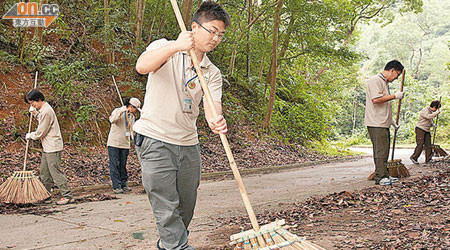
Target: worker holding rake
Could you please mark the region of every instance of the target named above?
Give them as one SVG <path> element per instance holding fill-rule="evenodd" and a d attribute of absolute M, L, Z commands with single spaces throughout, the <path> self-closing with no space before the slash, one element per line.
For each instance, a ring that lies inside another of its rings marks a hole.
<path fill-rule="evenodd" d="M 392 118 L 392 112 L 391 101 L 397 99 L 402 99 L 404 95 L 404 92 L 398 92 L 391 95 L 388 84 L 399 78 L 404 68 L 402 64 L 396 60 L 394 60 L 387 63 L 383 71 L 369 79 L 366 84 L 366 97 L 365 120 L 365 126 L 367 126 L 369 135 L 373 146 L 373 155 L 375 166 L 375 174 L 374 179 L 376 185 L 389 185 L 393 182 L 398 182 L 398 178 L 389 176 L 388 165 L 388 161 L 390 142 L 390 137 L 389 126 L 394 125 L 396 130 L 399 127 Z"/>
<path fill-rule="evenodd" d="M 176 41 L 170 41 L 163 39 L 152 42 L 137 60 L 136 69 L 140 74 L 149 74 L 141 117 L 134 126 L 137 153 L 142 169 L 142 181 L 149 198 L 156 221 L 160 239 L 157 243 L 158 249 L 186 249 L 191 250 L 195 248 L 188 244 L 188 227 L 193 215 L 201 173 L 201 158 L 196 123 L 203 94 L 192 60 L 187 52 L 193 48 L 200 63 L 200 67 L 210 89 L 214 104 L 220 115 L 215 120 L 208 105 L 204 102 L 205 117 L 212 131 L 217 134 L 227 132 L 227 125 L 222 113 L 221 99 L 222 95 L 222 77 L 218 68 L 212 64 L 206 54 L 211 51 L 223 41 L 226 27 L 230 25 L 230 18 L 227 12 L 217 3 L 210 1 L 205 1 L 195 13 L 191 25 L 192 31 L 181 32 Z"/>
<path fill-rule="evenodd" d="M 34 89 L 25 94 L 25 102 L 31 105 L 30 111 L 38 120 L 38 126 L 35 132 L 27 133 L 26 135 L 26 139 L 41 140 L 43 150 L 40 167 L 40 177 L 41 181 L 50 194 L 54 182 L 60 191 L 62 196 L 56 203 L 59 205 L 64 205 L 73 201 L 73 195 L 68 185 L 67 179 L 65 175 L 61 170 L 61 156 L 63 148 L 63 142 L 57 117 L 52 107 L 46 102 L 43 93 L 36 89 Z M 49 204 L 51 201 L 51 197 L 44 201 Z"/>
<path fill-rule="evenodd" d="M 425 146 L 425 163 L 430 163 L 432 160 L 432 151 L 431 136 L 430 129 L 433 124 L 433 118 L 439 115 L 440 111 L 441 104 L 439 100 L 435 100 L 431 102 L 430 107 L 426 107 L 419 113 L 419 119 L 416 125 L 415 131 L 416 135 L 416 146 L 413 155 L 410 156 L 410 160 L 415 164 L 419 164 L 418 159 L 422 152 Z"/>

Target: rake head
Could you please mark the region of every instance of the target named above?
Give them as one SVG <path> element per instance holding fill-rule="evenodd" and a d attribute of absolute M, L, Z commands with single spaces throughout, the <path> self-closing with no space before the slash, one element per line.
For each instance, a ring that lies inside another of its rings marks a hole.
<path fill-rule="evenodd" d="M 234 250 L 244 249 L 245 250 L 269 250 L 273 249 L 292 250 L 325 250 L 325 249 L 312 243 L 307 241 L 303 238 L 291 233 L 284 227 L 285 221 L 283 220 L 277 220 L 277 221 L 262 226 L 257 233 L 253 229 L 232 235 L 230 238 L 231 242 L 230 244 L 234 246 Z"/>

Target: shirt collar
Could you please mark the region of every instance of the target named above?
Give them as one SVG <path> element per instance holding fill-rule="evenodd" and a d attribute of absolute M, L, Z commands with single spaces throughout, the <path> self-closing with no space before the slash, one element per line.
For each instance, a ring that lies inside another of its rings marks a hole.
<path fill-rule="evenodd" d="M 379 75 L 379 77 L 385 81 L 387 84 L 387 79 L 385 77 L 381 72 Z"/>
<path fill-rule="evenodd" d="M 207 56 L 205 52 L 201 62 L 200 63 L 200 68 L 203 69 L 208 69 L 209 67 L 212 63 Z M 183 57 L 186 58 L 186 57 L 190 59 L 190 55 L 188 53 L 184 52 L 181 53 L 183 53 Z M 194 67 L 189 64 L 190 63 L 185 64 L 186 70 L 187 70 Z"/>

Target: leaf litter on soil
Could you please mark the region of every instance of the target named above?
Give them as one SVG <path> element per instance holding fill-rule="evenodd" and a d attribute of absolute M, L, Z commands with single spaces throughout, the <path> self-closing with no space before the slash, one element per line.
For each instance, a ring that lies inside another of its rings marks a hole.
<path fill-rule="evenodd" d="M 450 249 L 450 156 L 429 166 L 434 169 L 432 175 L 402 179 L 400 183 L 389 186 L 373 186 L 354 192 L 345 191 L 328 195 L 323 197 L 312 197 L 304 202 L 284 204 L 280 204 L 279 209 L 275 211 L 267 211 L 257 216 L 260 224 L 266 224 L 277 219 L 285 219 L 287 224 L 290 225 L 289 231 L 317 243 L 328 244 L 330 249 Z M 244 226 L 244 230 L 252 228 L 247 216 L 220 219 L 223 227 Z M 229 249 L 226 245 L 221 249 Z"/>

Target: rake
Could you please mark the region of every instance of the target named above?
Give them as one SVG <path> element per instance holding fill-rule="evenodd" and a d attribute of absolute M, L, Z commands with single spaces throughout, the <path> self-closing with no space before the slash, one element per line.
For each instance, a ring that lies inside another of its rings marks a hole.
<path fill-rule="evenodd" d="M 24 165 L 22 171 L 15 171 L 0 187 L 0 202 L 9 203 L 22 204 L 26 204 L 38 202 L 46 199 L 50 197 L 50 193 L 46 189 L 37 176 L 34 175 L 33 171 L 26 171 L 26 167 L 28 151 L 30 139 L 27 139 L 25 152 Z M 31 132 L 32 118 L 32 114 L 30 112 L 28 131 L 29 134 Z M 38 72 L 36 72 L 35 77 L 34 89 L 37 85 Z"/>
<path fill-rule="evenodd" d="M 322 250 L 324 249 L 297 236 L 289 232 L 283 228 L 284 222 L 283 220 L 277 221 L 260 227 L 257 221 L 256 216 L 252 207 L 247 193 L 229 145 L 227 138 L 225 134 L 219 134 L 231 168 L 239 189 L 245 207 L 249 216 L 253 229 L 230 236 L 232 246 L 235 245 L 235 249 L 262 249 L 267 250 L 271 249 L 294 250 L 298 249 L 309 250 Z M 192 48 L 189 52 L 197 74 L 208 105 L 212 112 L 214 117 L 219 117 L 203 74 L 200 68 L 198 60 L 193 49 Z M 180 28 L 183 32 L 187 31 L 177 4 L 176 0 L 171 0 L 171 3 Z"/>

